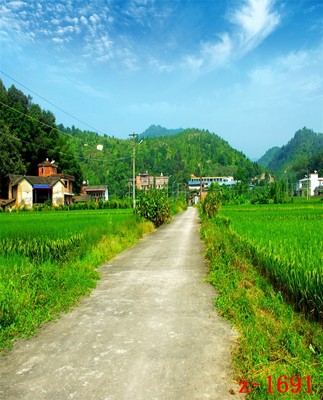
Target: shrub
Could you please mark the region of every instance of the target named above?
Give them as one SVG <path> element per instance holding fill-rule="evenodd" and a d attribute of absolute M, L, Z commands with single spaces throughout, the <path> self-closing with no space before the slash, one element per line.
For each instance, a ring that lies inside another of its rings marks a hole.
<path fill-rule="evenodd" d="M 152 190 L 141 191 L 139 192 L 136 205 L 135 213 L 140 216 L 151 222 L 157 227 L 169 221 L 170 217 L 170 207 L 169 200 L 167 195 L 167 191 L 163 189 L 150 189 Z"/>
<path fill-rule="evenodd" d="M 210 218 L 214 217 L 221 207 L 221 198 L 222 194 L 220 191 L 214 190 L 210 190 L 205 198 L 202 202 L 202 211 L 204 216 L 208 218 Z"/>

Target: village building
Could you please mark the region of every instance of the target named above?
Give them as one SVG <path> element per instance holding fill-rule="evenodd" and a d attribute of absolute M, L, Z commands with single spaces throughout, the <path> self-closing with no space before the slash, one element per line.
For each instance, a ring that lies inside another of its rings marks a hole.
<path fill-rule="evenodd" d="M 108 190 L 108 186 L 106 185 L 84 185 L 83 187 L 82 185 L 80 196 L 76 197 L 79 202 L 83 197 L 83 201 L 89 201 L 89 199 L 93 199 L 97 201 L 101 200 L 106 202 L 109 198 Z"/>
<path fill-rule="evenodd" d="M 319 177 L 317 171 L 314 171 L 314 172 L 307 175 L 302 179 L 298 181 L 297 187 L 297 191 L 300 196 L 304 197 L 308 196 L 309 197 L 318 195 L 323 194 L 323 177 Z"/>
<path fill-rule="evenodd" d="M 201 179 L 202 181 L 202 186 L 203 188 L 207 188 L 213 183 L 217 183 L 221 186 L 224 185 L 229 186 L 233 186 L 237 184 L 237 183 L 232 176 L 210 176 L 196 177 L 196 176 L 192 174 L 191 177 L 190 181 L 188 183 L 189 189 L 193 189 L 200 185 Z"/>
<path fill-rule="evenodd" d="M 8 192 L 7 199 L 4 199 L 0 202 L 3 209 L 15 207 L 16 209 L 24 206 L 30 208 L 36 204 L 42 204 L 48 201 L 50 201 L 52 205 L 57 206 L 71 203 L 73 194 L 73 183 L 75 180 L 74 176 L 66 174 L 61 174 L 57 173 L 57 166 L 54 161 L 49 162 L 48 158 L 45 162 L 38 164 L 38 176 L 29 176 L 25 175 L 9 174 L 8 179 Z"/>
<path fill-rule="evenodd" d="M 143 173 L 136 176 L 136 187 L 140 190 L 157 189 L 167 188 L 168 187 L 169 177 L 162 174 L 159 176 L 154 176 L 150 175 L 147 173 Z M 132 184 L 132 181 L 129 181 L 129 184 Z"/>

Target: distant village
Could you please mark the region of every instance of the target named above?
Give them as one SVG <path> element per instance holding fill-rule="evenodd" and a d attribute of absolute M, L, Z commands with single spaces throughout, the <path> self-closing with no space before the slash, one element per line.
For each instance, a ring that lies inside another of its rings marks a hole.
<path fill-rule="evenodd" d="M 90 185 L 85 181 L 80 193 L 75 196 L 73 189 L 74 176 L 57 172 L 59 166 L 54 162 L 47 159 L 38 165 L 38 176 L 33 176 L 9 174 L 8 179 L 8 193 L 7 198 L 0 199 L 0 205 L 4 211 L 9 209 L 24 207 L 31 208 L 36 204 L 42 204 L 49 201 L 52 206 L 69 205 L 72 203 L 95 201 L 101 200 L 105 201 L 109 200 L 108 185 Z M 191 174 L 191 178 L 184 186 L 184 190 L 190 194 L 189 202 L 193 204 L 198 202 L 200 198 L 204 199 L 211 184 L 216 183 L 221 186 L 234 187 L 238 182 L 231 176 L 209 176 L 197 177 Z M 180 183 L 175 182 L 169 188 L 169 177 L 162 174 L 158 176 L 149 175 L 147 171 L 135 177 L 135 184 L 138 190 L 158 189 L 167 188 L 173 194 L 180 191 Z M 323 192 L 323 177 L 319 177 L 317 172 L 315 171 L 297 182 L 295 192 L 295 194 L 304 197 L 312 197 L 318 195 Z M 129 187 L 133 185 L 133 180 L 128 180 Z"/>

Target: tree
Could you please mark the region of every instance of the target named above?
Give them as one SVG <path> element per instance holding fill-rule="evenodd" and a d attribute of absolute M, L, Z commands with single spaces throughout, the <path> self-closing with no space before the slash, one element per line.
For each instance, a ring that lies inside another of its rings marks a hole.
<path fill-rule="evenodd" d="M 26 174 L 26 168 L 20 153 L 21 147 L 21 143 L 15 135 L 10 133 L 9 127 L 0 122 L 0 177 L 6 177 L 9 173 L 18 174 Z"/>

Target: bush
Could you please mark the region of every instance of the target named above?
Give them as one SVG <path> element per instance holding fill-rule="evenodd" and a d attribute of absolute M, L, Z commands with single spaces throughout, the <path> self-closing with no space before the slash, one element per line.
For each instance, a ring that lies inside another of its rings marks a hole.
<path fill-rule="evenodd" d="M 152 222 L 157 228 L 170 220 L 170 208 L 169 199 L 167 195 L 167 191 L 163 189 L 150 189 L 152 190 L 141 191 L 139 192 L 136 204 L 135 213 L 141 217 L 147 220 Z"/>
<path fill-rule="evenodd" d="M 172 216 L 187 209 L 187 203 L 184 196 L 180 196 L 182 197 L 175 198 L 171 198 L 170 207 L 170 213 Z"/>
<path fill-rule="evenodd" d="M 202 202 L 202 211 L 204 216 L 208 218 L 210 218 L 214 217 L 221 207 L 221 200 L 222 194 L 220 191 L 216 190 L 210 190 L 205 198 Z"/>

